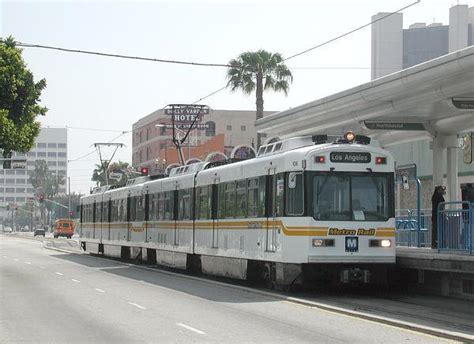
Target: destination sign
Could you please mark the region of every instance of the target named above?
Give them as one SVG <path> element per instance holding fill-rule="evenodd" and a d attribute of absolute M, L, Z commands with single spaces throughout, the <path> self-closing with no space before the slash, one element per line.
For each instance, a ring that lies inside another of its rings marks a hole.
<path fill-rule="evenodd" d="M 371 161 L 371 154 L 366 152 L 331 152 L 330 155 L 330 160 L 331 162 L 340 163 L 370 163 Z"/>
<path fill-rule="evenodd" d="M 364 125 L 369 129 L 374 130 L 399 130 L 416 131 L 420 131 L 425 130 L 423 123 L 415 123 L 393 122 L 384 122 L 368 121 L 364 121 Z"/>
<path fill-rule="evenodd" d="M 468 110 L 473 110 L 474 108 L 474 98 L 452 98 L 452 102 L 455 107 L 459 109 Z"/>

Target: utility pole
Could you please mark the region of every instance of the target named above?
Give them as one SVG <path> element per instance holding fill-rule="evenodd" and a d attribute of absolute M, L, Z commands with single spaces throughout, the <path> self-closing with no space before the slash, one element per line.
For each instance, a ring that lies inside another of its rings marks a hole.
<path fill-rule="evenodd" d="M 71 218 L 71 190 L 70 181 L 70 177 L 68 177 L 68 207 L 69 208 L 68 213 L 68 218 Z"/>

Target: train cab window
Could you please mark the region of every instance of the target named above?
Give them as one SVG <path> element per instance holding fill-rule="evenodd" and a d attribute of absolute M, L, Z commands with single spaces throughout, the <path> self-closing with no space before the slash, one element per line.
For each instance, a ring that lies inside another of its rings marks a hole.
<path fill-rule="evenodd" d="M 286 193 L 286 210 L 288 216 L 304 215 L 304 180 L 302 172 L 291 172 L 287 174 Z"/>
<path fill-rule="evenodd" d="M 237 185 L 236 196 L 236 209 L 235 216 L 238 218 L 245 218 L 247 215 L 247 180 L 242 180 L 244 181 L 238 181 L 236 187 Z"/>

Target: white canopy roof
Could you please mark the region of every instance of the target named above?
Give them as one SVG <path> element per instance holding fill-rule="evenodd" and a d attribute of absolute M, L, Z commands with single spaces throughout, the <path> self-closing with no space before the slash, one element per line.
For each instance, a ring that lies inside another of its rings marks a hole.
<path fill-rule="evenodd" d="M 383 77 L 333 95 L 284 111 L 267 116 L 256 122 L 257 131 L 272 136 L 277 136 L 281 138 L 322 133 L 333 134 L 341 134 L 349 130 L 375 138 L 384 146 L 431 137 L 434 132 L 450 135 L 474 130 L 474 109 L 471 104 L 468 109 L 460 109 L 453 105 L 453 98 L 460 98 L 474 101 L 474 45 L 467 48 Z M 369 130 L 363 121 L 399 123 L 422 123 L 426 129 L 422 131 L 392 130 Z"/>

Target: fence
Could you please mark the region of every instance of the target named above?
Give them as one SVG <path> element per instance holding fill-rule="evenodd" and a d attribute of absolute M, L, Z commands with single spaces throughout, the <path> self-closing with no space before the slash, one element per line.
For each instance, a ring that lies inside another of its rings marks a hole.
<path fill-rule="evenodd" d="M 467 253 L 473 256 L 474 242 L 474 203 L 466 202 L 447 202 L 439 204 L 438 208 L 438 251 L 449 251 Z"/>
<path fill-rule="evenodd" d="M 396 216 L 396 236 L 397 246 L 420 247 L 431 247 L 431 231 L 432 227 L 431 218 L 432 209 L 424 209 L 420 210 L 420 226 L 418 231 L 418 214 L 417 209 L 406 209 L 402 210 L 398 210 Z"/>

